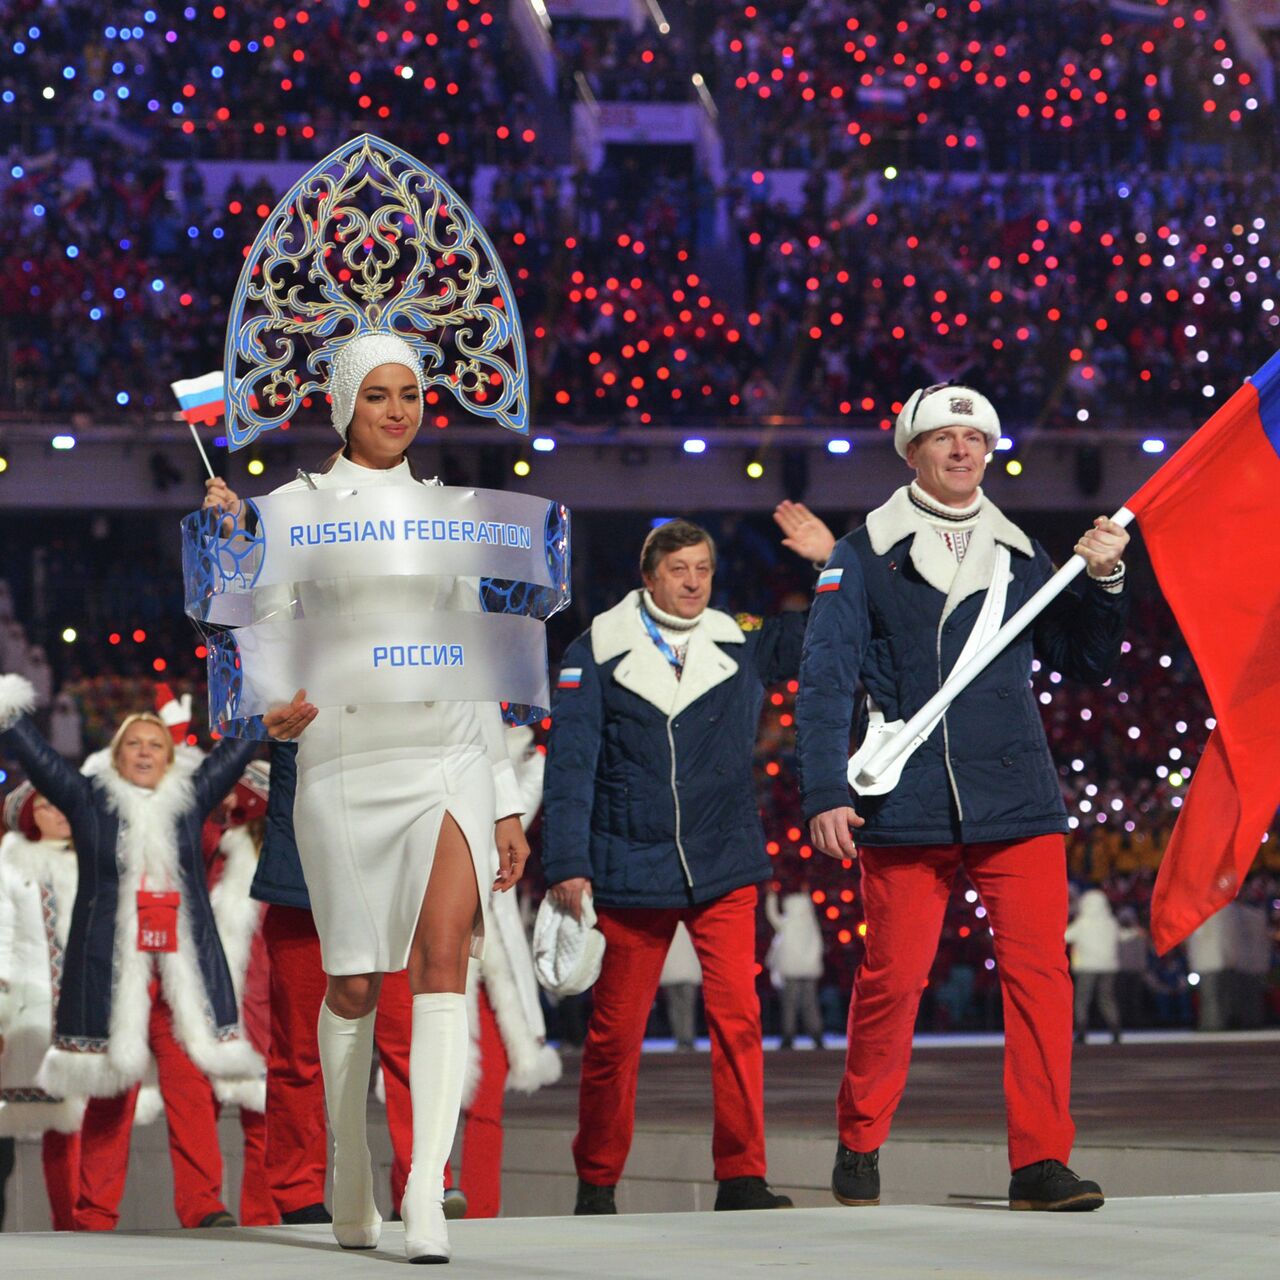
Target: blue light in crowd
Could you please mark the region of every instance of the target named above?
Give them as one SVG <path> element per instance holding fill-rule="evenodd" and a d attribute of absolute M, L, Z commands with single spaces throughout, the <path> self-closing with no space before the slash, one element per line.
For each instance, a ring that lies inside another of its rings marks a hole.
<path fill-rule="evenodd" d="M 133 35 L 135 39 L 142 39 L 145 33 L 142 27 L 138 26 L 133 28 Z"/>
<path fill-rule="evenodd" d="M 172 103 L 172 113 L 176 115 L 180 115 L 184 113 L 184 108 L 183 104 L 179 102 Z"/>
<path fill-rule="evenodd" d="M 555 450 L 556 446 L 556 442 L 553 438 L 545 436 L 539 436 L 532 439 L 532 447 L 534 451 L 545 453 L 549 453 Z"/>
<path fill-rule="evenodd" d="M 117 97 L 122 100 L 129 98 L 129 88 L 122 86 L 117 89 Z"/>
<path fill-rule="evenodd" d="M 28 29 L 27 35 L 30 39 L 35 40 L 39 39 L 41 35 L 40 28 L 33 26 Z"/>
<path fill-rule="evenodd" d="M 195 8 L 188 6 L 184 11 L 183 17 L 190 21 L 194 20 L 197 16 L 197 12 Z"/>
<path fill-rule="evenodd" d="M 1121 199 L 1127 199 L 1131 193 L 1128 185 L 1122 183 L 1118 188 L 1118 194 Z"/>
<path fill-rule="evenodd" d="M 697 455 L 704 453 L 707 447 L 706 441 L 700 438 L 692 437 L 686 439 L 683 443 L 683 449 L 685 453 Z"/>
<path fill-rule="evenodd" d="M 119 243 L 119 247 L 123 250 L 128 251 L 131 247 L 131 241 L 128 239 L 122 239 Z"/>
<path fill-rule="evenodd" d="M 826 447 L 829 453 L 837 455 L 841 455 L 848 454 L 852 448 L 849 440 L 841 438 L 836 438 L 828 441 Z"/>
<path fill-rule="evenodd" d="M 119 391 L 116 396 L 117 405 L 124 406 L 129 403 L 130 397 L 126 391 Z"/>
<path fill-rule="evenodd" d="M 37 217 L 43 217 L 46 212 L 45 205 L 38 203 L 33 206 L 33 214 Z"/>
<path fill-rule="evenodd" d="M 20 41 L 15 41 L 12 47 L 13 52 L 18 55 L 25 53 L 26 49 L 25 43 L 19 40 Z"/>
<path fill-rule="evenodd" d="M 199 234 L 199 228 L 195 226 L 191 226 L 187 230 L 188 237 L 192 239 L 198 238 Z"/>
<path fill-rule="evenodd" d="M 259 50 L 259 45 L 257 41 L 249 41 L 246 47 L 249 52 L 255 53 Z"/>
<path fill-rule="evenodd" d="M 5 104 L 12 104 L 15 100 L 15 93 L 11 90 L 5 90 L 1 96 Z"/>
<path fill-rule="evenodd" d="M 0 785 L 7 781 L 7 771 L 0 767 Z"/>
<path fill-rule="evenodd" d="M 15 179 L 21 179 L 24 175 L 24 170 L 22 166 L 16 164 L 11 167 L 11 176 Z"/>
<path fill-rule="evenodd" d="M 213 238 L 219 240 L 223 238 L 225 233 L 223 227 L 215 227 L 212 231 Z"/>
<path fill-rule="evenodd" d="M 1011 450 L 1014 446 L 1014 441 L 1009 437 L 1001 435 L 995 447 L 996 451 L 1006 451 Z"/>
<path fill-rule="evenodd" d="M 74 448 L 76 443 L 76 438 L 72 435 L 64 434 L 54 435 L 51 441 L 51 445 L 55 450 L 66 451 Z"/>
<path fill-rule="evenodd" d="M 105 100 L 105 91 L 100 88 L 94 90 L 92 97 L 95 102 L 101 102 Z"/>
<path fill-rule="evenodd" d="M 101 308 L 96 306 L 90 309 L 89 315 L 90 319 L 94 321 L 102 320 L 103 312 Z"/>
<path fill-rule="evenodd" d="M 1164 452 L 1166 447 L 1165 443 L 1162 439 L 1156 438 L 1147 438 L 1142 443 L 1142 451 L 1148 454 L 1159 454 Z"/>
<path fill-rule="evenodd" d="M 125 70 L 125 64 L 122 62 L 115 62 L 112 66 L 113 73 L 117 75 L 123 74 Z"/>
<path fill-rule="evenodd" d="M 143 18 L 146 23 L 154 23 L 157 19 L 157 15 L 155 10 L 147 9 L 149 10 L 144 11 Z"/>
<path fill-rule="evenodd" d="M 74 67 L 70 66 L 65 66 L 62 73 L 64 79 L 71 80 L 75 78 L 76 74 Z"/>
<path fill-rule="evenodd" d="M 71 259 L 78 257 L 79 253 L 79 248 L 73 244 L 67 246 L 65 252 L 67 257 Z"/>
<path fill-rule="evenodd" d="M 152 280 L 150 286 L 153 292 L 159 293 L 163 291 L 165 287 L 164 280 L 157 278 Z"/>
<path fill-rule="evenodd" d="M 215 436 L 213 442 L 216 447 L 225 448 L 227 445 L 227 436 Z"/>
<path fill-rule="evenodd" d="M 224 69 L 219 65 L 215 65 L 210 68 L 211 76 L 215 79 L 221 79 L 224 74 Z"/>
<path fill-rule="evenodd" d="M 650 524 L 650 528 L 657 528 L 671 521 L 676 517 L 668 516 L 658 516 L 651 519 Z"/>
<path fill-rule="evenodd" d="M 147 110 L 154 113 L 160 109 L 160 103 L 155 99 L 148 100 L 147 106 Z"/>
<path fill-rule="evenodd" d="M 106 38 L 111 39 L 116 37 L 117 31 L 114 26 L 109 26 L 104 29 L 104 34 Z"/>
<path fill-rule="evenodd" d="M 118 300 L 123 300 L 127 293 L 123 287 L 118 286 L 113 291 L 113 297 Z"/>

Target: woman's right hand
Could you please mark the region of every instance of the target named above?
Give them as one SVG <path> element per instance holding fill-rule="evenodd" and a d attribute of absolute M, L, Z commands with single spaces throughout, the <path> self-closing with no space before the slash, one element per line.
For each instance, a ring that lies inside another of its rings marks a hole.
<path fill-rule="evenodd" d="M 290 703 L 272 707 L 263 716 L 263 723 L 271 738 L 278 741 L 289 741 L 297 738 L 314 719 L 319 711 L 315 706 L 307 702 L 305 689 L 299 689 Z"/>
<path fill-rule="evenodd" d="M 231 514 L 239 513 L 240 501 L 236 494 L 221 477 L 211 477 L 205 481 L 205 495 L 201 509 L 215 508 Z"/>

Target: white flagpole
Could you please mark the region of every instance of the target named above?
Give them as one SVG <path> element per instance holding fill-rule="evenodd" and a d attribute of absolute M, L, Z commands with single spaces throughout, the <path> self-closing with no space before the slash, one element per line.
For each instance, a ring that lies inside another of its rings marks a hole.
<path fill-rule="evenodd" d="M 210 478 L 215 478 L 215 473 L 212 467 L 208 456 L 200 439 L 194 423 L 188 420 L 188 425 L 197 448 Z"/>
<path fill-rule="evenodd" d="M 949 707 L 950 703 L 1086 568 L 1086 561 L 1076 553 L 1062 568 L 1029 599 L 971 659 L 950 673 L 940 688 L 915 714 L 864 766 L 857 776 L 855 786 L 870 787 L 895 763 L 922 729 Z M 1121 527 L 1129 525 L 1135 517 L 1134 512 L 1123 506 L 1110 518 Z"/>

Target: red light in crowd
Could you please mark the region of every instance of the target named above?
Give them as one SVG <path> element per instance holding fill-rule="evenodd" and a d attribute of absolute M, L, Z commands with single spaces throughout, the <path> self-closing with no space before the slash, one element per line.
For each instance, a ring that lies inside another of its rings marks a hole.
<path fill-rule="evenodd" d="M 119 645 L 121 642 L 121 634 L 112 632 L 108 637 L 109 644 L 114 645 Z"/>
<path fill-rule="evenodd" d="M 146 639 L 146 632 L 141 629 L 135 629 L 132 634 L 132 638 L 135 643 L 143 643 Z"/>
<path fill-rule="evenodd" d="M 849 945 L 852 941 L 852 933 L 846 929 L 841 929 L 837 935 L 838 942 L 843 945 Z"/>

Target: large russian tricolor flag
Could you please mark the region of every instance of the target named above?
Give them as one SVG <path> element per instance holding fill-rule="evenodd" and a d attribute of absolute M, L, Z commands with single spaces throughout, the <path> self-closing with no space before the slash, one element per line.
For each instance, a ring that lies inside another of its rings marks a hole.
<path fill-rule="evenodd" d="M 1194 656 L 1212 703 L 1216 722 L 1192 781 L 1160 868 L 1152 903 L 1152 940 L 1163 953 L 1236 896 L 1280 805 L 1280 543 L 1277 539 L 1277 513 L 1280 509 L 1280 353 L 1272 357 L 1125 505 L 1135 513 L 1162 588 Z"/>
<path fill-rule="evenodd" d="M 217 371 L 198 378 L 175 381 L 171 386 L 179 402 L 182 415 L 188 422 L 211 425 L 225 415 L 225 396 L 223 371 Z"/>

